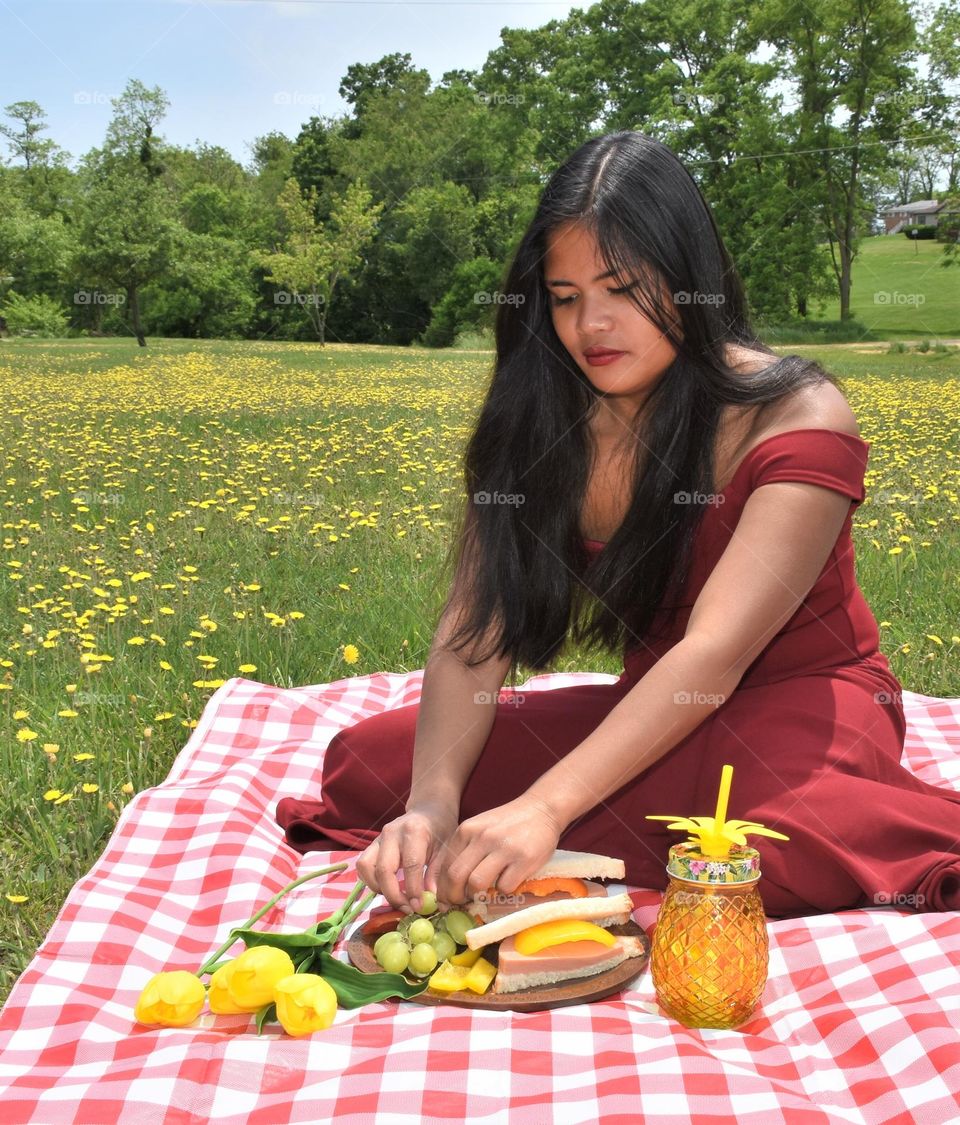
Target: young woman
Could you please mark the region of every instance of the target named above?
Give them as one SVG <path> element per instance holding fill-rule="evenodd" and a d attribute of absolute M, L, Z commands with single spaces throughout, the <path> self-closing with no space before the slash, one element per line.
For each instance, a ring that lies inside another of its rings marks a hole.
<path fill-rule="evenodd" d="M 899 684 L 880 648 L 877 623 L 856 582 L 850 522 L 862 500 L 869 447 L 836 381 L 814 362 L 791 354 L 779 359 L 752 333 L 739 280 L 698 187 L 668 147 L 629 130 L 589 140 L 553 174 L 509 269 L 497 315 L 494 375 L 465 457 L 466 506 L 453 547 L 454 577 L 425 668 L 420 703 L 384 712 L 338 732 L 326 750 L 319 800 L 281 800 L 277 815 L 293 848 L 362 849 L 357 873 L 396 907 L 415 910 L 424 889 L 435 890 L 441 906 L 464 902 L 488 886 L 509 894 L 559 846 L 623 857 L 629 884 L 664 889 L 669 845 L 681 837 L 645 814 L 710 814 L 724 762 L 735 765 L 729 814 L 786 832 L 790 840 L 761 843 L 761 892 L 768 915 L 780 917 L 907 900 L 922 910 L 960 909 L 960 794 L 921 783 L 899 763 L 906 729 Z M 504 696 L 499 690 L 518 664 L 545 671 L 569 639 L 624 651 L 624 670 L 618 682 Z"/>

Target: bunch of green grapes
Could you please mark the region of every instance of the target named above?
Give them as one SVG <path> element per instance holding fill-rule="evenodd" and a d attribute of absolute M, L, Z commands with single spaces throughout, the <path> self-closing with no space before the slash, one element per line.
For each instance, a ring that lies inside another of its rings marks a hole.
<path fill-rule="evenodd" d="M 433 972 L 439 964 L 456 953 L 459 947 L 466 947 L 465 933 L 475 927 L 472 916 L 461 910 L 438 911 L 435 894 L 430 891 L 424 891 L 419 912 L 404 916 L 395 930 L 379 935 L 374 946 L 374 957 L 386 972 L 401 973 L 408 971 L 421 979 Z"/>

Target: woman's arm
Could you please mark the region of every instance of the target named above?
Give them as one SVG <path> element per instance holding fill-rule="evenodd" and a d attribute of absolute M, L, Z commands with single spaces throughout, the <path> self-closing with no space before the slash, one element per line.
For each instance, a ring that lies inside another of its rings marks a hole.
<path fill-rule="evenodd" d="M 608 714 L 595 730 L 530 786 L 523 796 L 539 802 L 553 815 L 562 830 L 657 761 L 697 727 L 732 695 L 743 674 L 731 666 L 724 652 L 694 636 L 686 636 L 668 650 Z"/>
<path fill-rule="evenodd" d="M 506 678 L 511 662 L 510 657 L 492 658 L 473 667 L 445 644 L 453 630 L 450 624 L 456 613 L 452 609 L 441 618 L 425 667 L 414 744 L 411 790 L 406 810 L 425 804 L 448 803 L 458 810 L 462 792 L 489 736 L 495 718 L 498 693 Z"/>

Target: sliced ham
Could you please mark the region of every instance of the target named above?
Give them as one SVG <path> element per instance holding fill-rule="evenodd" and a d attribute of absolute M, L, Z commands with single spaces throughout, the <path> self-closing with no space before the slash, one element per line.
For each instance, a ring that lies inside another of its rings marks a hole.
<path fill-rule="evenodd" d="M 515 943 L 515 935 L 511 935 L 499 943 L 497 975 L 491 987 L 491 993 L 506 993 L 559 981 L 595 975 L 619 964 L 629 958 L 643 955 L 644 947 L 639 937 L 617 936 L 615 945 L 609 946 L 590 940 L 571 941 L 548 947 L 534 954 L 525 955 L 518 952 Z"/>

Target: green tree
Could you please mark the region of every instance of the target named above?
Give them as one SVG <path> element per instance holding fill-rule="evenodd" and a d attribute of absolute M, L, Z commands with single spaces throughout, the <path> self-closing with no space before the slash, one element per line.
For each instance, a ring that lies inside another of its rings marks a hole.
<path fill-rule="evenodd" d="M 83 189 L 80 211 L 81 247 L 76 263 L 79 274 L 95 286 L 104 285 L 122 288 L 132 330 L 141 348 L 147 346 L 140 306 L 142 289 L 163 275 L 171 262 L 180 229 L 174 214 L 175 201 L 165 179 L 164 146 L 154 132 L 169 103 L 160 88 L 148 89 L 136 80 L 131 80 L 120 97 L 112 100 L 114 114 L 108 126 L 104 148 L 92 150 L 83 163 Z"/>
<path fill-rule="evenodd" d="M 906 0 L 863 0 L 852 8 L 832 6 L 828 0 L 810 0 L 798 9 L 786 0 L 766 0 L 754 11 L 755 30 L 782 53 L 785 76 L 795 82 L 799 99 L 797 108 L 787 119 L 798 179 L 810 187 L 811 215 L 828 243 L 839 295 L 841 320 L 849 317 L 852 265 L 861 236 L 868 230 L 873 211 L 863 193 L 864 176 L 890 165 L 886 147 L 895 141 L 911 120 L 910 99 L 884 97 L 891 91 L 909 92 L 912 74 L 909 64 L 915 57 L 916 29 Z M 848 114 L 843 124 L 836 123 L 838 114 Z"/>
<path fill-rule="evenodd" d="M 372 239 L 383 204 L 373 204 L 371 193 L 360 181 L 350 184 L 343 196 L 336 197 L 329 224 L 318 223 L 315 217 L 316 193 L 314 189 L 304 197 L 295 179 L 290 177 L 277 203 L 283 215 L 286 231 L 282 248 L 275 251 L 252 251 L 253 259 L 268 272 L 265 279 L 284 288 L 277 296 L 284 294 L 287 300 L 302 305 L 322 345 L 324 341 L 326 319 L 337 283 L 361 264 L 363 251 Z"/>

